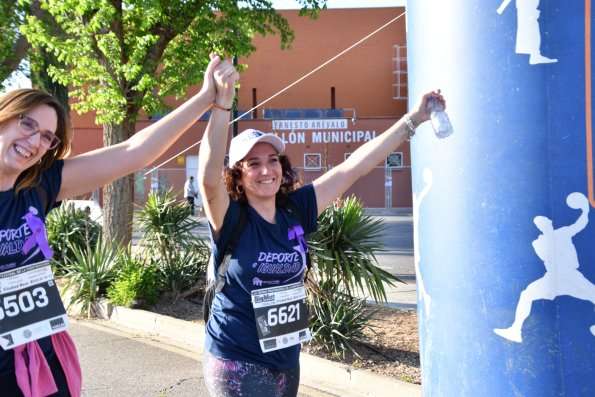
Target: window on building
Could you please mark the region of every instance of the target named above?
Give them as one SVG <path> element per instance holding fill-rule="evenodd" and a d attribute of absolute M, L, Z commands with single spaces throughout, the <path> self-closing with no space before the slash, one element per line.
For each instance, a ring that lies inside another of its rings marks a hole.
<path fill-rule="evenodd" d="M 303 111 L 300 109 L 285 109 L 284 116 L 287 119 L 298 119 L 303 118 Z"/>
<path fill-rule="evenodd" d="M 408 83 L 407 60 L 407 49 L 406 45 L 394 45 L 393 60 L 393 99 L 407 100 L 408 94 Z"/>
<path fill-rule="evenodd" d="M 320 170 L 321 168 L 321 154 L 319 153 L 305 153 L 304 156 L 304 169 L 307 170 Z"/>
<path fill-rule="evenodd" d="M 263 111 L 263 117 L 266 119 L 281 119 L 282 117 L 282 113 L 281 109 L 269 109 L 265 108 Z"/>
<path fill-rule="evenodd" d="M 309 119 L 316 118 L 322 118 L 323 110 L 321 109 L 305 109 L 305 118 Z"/>
<path fill-rule="evenodd" d="M 339 118 L 343 117 L 343 109 L 338 109 L 332 108 L 334 109 L 325 109 L 324 113 L 324 117 L 327 118 Z"/>
<path fill-rule="evenodd" d="M 403 168 L 402 156 L 402 152 L 392 152 L 386 159 L 386 167 L 389 168 L 393 169 L 398 168 Z"/>
<path fill-rule="evenodd" d="M 352 153 L 344 153 L 344 160 L 347 160 L 349 158 Z"/>

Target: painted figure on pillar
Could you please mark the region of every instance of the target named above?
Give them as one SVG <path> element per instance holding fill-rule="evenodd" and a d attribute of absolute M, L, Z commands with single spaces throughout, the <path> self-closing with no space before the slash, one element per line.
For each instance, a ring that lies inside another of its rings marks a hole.
<path fill-rule="evenodd" d="M 431 298 L 424 285 L 419 263 L 421 259 L 419 229 L 419 220 L 420 208 L 423 200 L 432 186 L 433 182 L 433 175 L 431 169 L 427 167 L 425 167 L 422 174 L 425 185 L 421 192 L 417 196 L 414 192 L 413 199 L 413 211 L 415 239 L 414 246 L 414 255 L 416 278 L 417 282 L 418 300 L 419 302 L 423 302 L 425 306 L 425 315 L 429 316 L 431 305 Z"/>
<path fill-rule="evenodd" d="M 540 0 L 516 0 L 517 18 L 516 54 L 529 54 L 529 63 L 532 65 L 537 64 L 557 62 L 557 59 L 549 58 L 542 55 L 540 50 L 541 44 L 541 37 L 540 28 L 538 20 L 541 12 L 538 9 Z M 497 11 L 500 15 L 512 0 L 504 0 Z"/>
<path fill-rule="evenodd" d="M 576 249 L 571 238 L 584 229 L 588 222 L 589 202 L 586 196 L 578 192 L 569 194 L 566 201 L 569 207 L 575 209 L 580 209 L 582 213 L 574 224 L 554 229 L 552 222 L 549 218 L 542 216 L 534 217 L 534 224 L 543 232 L 532 244 L 536 253 L 543 262 L 546 269 L 545 276 L 531 283 L 520 295 L 514 322 L 508 329 L 494 329 L 495 333 L 509 340 L 516 342 L 522 342 L 522 327 L 525 320 L 530 314 L 532 303 L 537 300 L 542 299 L 552 300 L 559 296 L 568 296 L 595 303 L 595 285 L 586 278 L 578 269 L 580 265 Z M 595 325 L 590 328 L 591 333 L 595 336 Z"/>

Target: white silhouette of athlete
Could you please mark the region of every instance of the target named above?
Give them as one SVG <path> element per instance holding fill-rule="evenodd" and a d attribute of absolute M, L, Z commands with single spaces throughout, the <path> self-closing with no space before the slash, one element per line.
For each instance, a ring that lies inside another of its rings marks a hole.
<path fill-rule="evenodd" d="M 516 54 L 526 54 L 530 55 L 529 61 L 530 65 L 557 62 L 557 59 L 549 58 L 542 55 L 540 50 L 541 42 L 540 26 L 538 20 L 541 12 L 538 10 L 539 0 L 516 0 L 517 18 Z M 504 0 L 497 11 L 500 15 L 512 0 Z"/>
<path fill-rule="evenodd" d="M 431 296 L 427 292 L 424 286 L 422 277 L 419 266 L 420 258 L 418 221 L 419 223 L 419 210 L 424 197 L 426 196 L 432 185 L 433 181 L 432 173 L 430 169 L 426 167 L 423 171 L 423 179 L 426 184 L 418 196 L 414 192 L 413 200 L 414 236 L 415 241 L 414 244 L 414 254 L 415 268 L 418 291 L 418 299 L 425 304 L 426 314 L 427 316 L 430 311 Z"/>
<path fill-rule="evenodd" d="M 536 253 L 543 262 L 546 270 L 545 276 L 531 283 L 520 295 L 514 322 L 508 329 L 494 329 L 495 333 L 514 342 L 522 342 L 521 332 L 523 323 L 530 314 L 533 301 L 540 299 L 552 300 L 559 296 L 565 295 L 595 303 L 595 286 L 578 270 L 579 264 L 577 253 L 572 241 L 572 237 L 585 228 L 588 222 L 589 203 L 587 197 L 581 193 L 575 192 L 568 195 L 566 202 L 570 208 L 583 210 L 582 213 L 574 224 L 554 229 L 550 219 L 543 216 L 534 217 L 534 223 L 543 232 L 532 244 Z M 591 333 L 595 336 L 595 325 L 590 328 Z"/>

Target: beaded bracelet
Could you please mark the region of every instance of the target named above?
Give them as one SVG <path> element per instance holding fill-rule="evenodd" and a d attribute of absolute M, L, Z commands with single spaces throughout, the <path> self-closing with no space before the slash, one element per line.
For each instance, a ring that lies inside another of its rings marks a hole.
<path fill-rule="evenodd" d="M 213 102 L 212 106 L 219 109 L 226 111 L 230 111 L 233 109 L 231 108 L 226 108 L 220 105 L 215 102 Z"/>
<path fill-rule="evenodd" d="M 407 113 L 404 117 L 404 120 L 406 124 L 407 136 L 407 140 L 411 140 L 412 138 L 415 134 L 415 127 L 413 122 L 408 114 Z"/>

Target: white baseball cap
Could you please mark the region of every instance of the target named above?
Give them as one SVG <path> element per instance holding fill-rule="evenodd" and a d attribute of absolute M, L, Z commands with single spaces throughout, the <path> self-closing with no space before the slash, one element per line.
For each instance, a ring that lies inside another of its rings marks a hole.
<path fill-rule="evenodd" d="M 256 143 L 262 142 L 271 144 L 274 147 L 278 154 L 282 154 L 285 149 L 285 144 L 277 135 L 270 133 L 266 133 L 253 129 L 247 129 L 231 139 L 229 154 L 229 166 L 231 167 L 244 158 Z"/>

